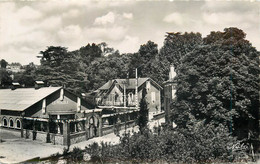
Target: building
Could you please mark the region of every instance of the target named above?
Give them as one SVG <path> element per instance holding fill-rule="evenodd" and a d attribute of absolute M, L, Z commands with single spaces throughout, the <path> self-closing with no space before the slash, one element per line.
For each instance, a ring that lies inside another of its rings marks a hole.
<path fill-rule="evenodd" d="M 116 127 L 120 129 L 124 127 L 134 126 L 135 122 L 134 120 L 136 113 L 134 110 L 130 111 L 117 110 L 105 111 L 102 109 L 96 109 L 81 97 L 74 94 L 62 87 L 43 87 L 43 83 L 37 80 L 35 88 L 19 88 L 17 84 L 12 87 L 12 89 L 0 89 L 0 112 L 1 128 L 7 129 L 10 132 L 25 138 L 35 140 L 39 140 L 45 142 L 50 142 L 54 144 L 68 145 L 76 143 L 98 136 L 114 132 L 114 128 Z"/>
<path fill-rule="evenodd" d="M 12 64 L 8 64 L 6 67 L 6 70 L 10 72 L 17 73 L 18 72 L 22 72 L 25 70 L 21 67 L 23 66 L 19 63 L 10 63 Z"/>
<path fill-rule="evenodd" d="M 170 80 L 168 80 L 163 83 L 164 89 L 164 105 L 165 117 L 165 121 L 168 125 L 172 124 L 172 121 L 170 119 L 170 112 L 171 108 L 170 106 L 173 100 L 176 96 L 176 86 L 177 82 L 176 79 L 174 79 L 176 75 L 175 70 L 174 72 L 174 67 L 172 66 L 170 66 L 169 79 Z M 174 125 L 175 127 L 175 124 Z"/>
<path fill-rule="evenodd" d="M 140 101 L 142 97 L 142 93 L 143 89 L 146 89 L 147 93 L 146 97 L 148 104 L 149 112 L 154 112 L 156 113 L 161 111 L 161 92 L 162 88 L 160 85 L 150 78 L 142 78 L 134 79 L 136 78 L 131 78 L 129 79 L 116 79 L 110 80 L 98 89 L 98 91 L 96 101 L 99 106 L 112 106 L 131 107 L 135 107 Z M 138 89 L 138 93 L 136 97 L 136 88 Z"/>

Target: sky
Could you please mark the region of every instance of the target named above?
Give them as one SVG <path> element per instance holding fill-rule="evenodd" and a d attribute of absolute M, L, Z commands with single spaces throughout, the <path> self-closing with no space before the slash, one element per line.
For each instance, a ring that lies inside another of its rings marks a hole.
<path fill-rule="evenodd" d="M 69 51 L 75 50 L 90 43 L 97 43 L 106 42 L 108 46 L 116 49 L 123 53 L 128 53 L 137 52 L 141 45 L 150 40 L 158 44 L 159 49 L 162 47 L 166 32 L 200 32 L 203 37 L 208 35 L 211 31 L 222 31 L 228 27 L 236 27 L 243 30 L 247 34 L 246 39 L 250 41 L 255 48 L 260 51 L 260 2 L 254 1 L 172 1 L 122 1 L 118 0 L 110 1 L 101 1 L 61 0 L 57 1 L 49 0 L 43 1 L 0 1 L 0 59 L 5 59 L 8 63 L 15 62 L 26 64 L 33 62 L 37 64 L 41 63 L 38 57 L 40 51 L 44 51 L 49 46 L 60 46 L 67 47 Z"/>

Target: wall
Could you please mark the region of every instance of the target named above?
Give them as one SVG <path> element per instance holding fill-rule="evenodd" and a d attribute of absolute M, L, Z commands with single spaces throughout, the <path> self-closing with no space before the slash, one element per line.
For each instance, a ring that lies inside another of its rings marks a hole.
<path fill-rule="evenodd" d="M 107 94 L 107 98 L 103 100 L 104 104 L 107 105 L 123 105 L 123 94 L 120 90 L 116 84 L 110 92 L 108 96 Z M 117 101 L 115 101 L 115 95 L 117 92 L 118 96 Z"/>
<path fill-rule="evenodd" d="M 102 127 L 102 134 L 103 136 L 111 133 L 115 133 L 113 132 L 117 130 L 121 130 L 125 129 L 125 127 L 127 128 L 134 127 L 136 124 L 135 120 L 129 120 L 131 121 L 127 121 L 126 124 L 126 126 L 124 122 L 123 123 L 119 123 L 116 125 L 113 125 Z M 118 126 L 118 129 L 114 129 L 117 127 L 115 126 Z"/>
<path fill-rule="evenodd" d="M 63 135 L 59 134 L 50 133 L 50 142 L 55 145 L 63 145 Z M 45 132 L 40 131 L 36 131 L 36 138 L 35 140 L 41 141 L 46 143 L 47 141 L 47 133 Z M 24 129 L 23 134 L 24 132 L 24 138 L 33 140 L 33 132 L 32 130 Z"/>
<path fill-rule="evenodd" d="M 47 105 L 46 112 L 57 113 L 61 113 L 66 114 L 67 111 L 67 114 L 76 113 L 77 111 L 77 96 L 76 96 L 65 90 L 64 91 L 64 96 L 63 100 L 60 100 L 60 91 L 59 91 L 48 97 L 47 102 L 46 101 Z M 85 100 L 81 99 L 81 110 L 87 110 L 86 103 L 82 102 Z"/>
<path fill-rule="evenodd" d="M 63 136 L 59 134 L 56 134 L 50 133 L 50 139 L 51 143 L 59 145 L 63 145 Z M 46 143 L 47 135 L 47 133 L 46 132 L 36 131 L 36 139 L 37 141 L 41 141 Z M 14 135 L 18 137 L 21 137 L 21 130 L 19 129 L 13 129 L 3 128 L 3 130 L 7 131 L 9 133 Z M 25 130 L 24 128 L 23 135 L 24 133 L 24 138 L 29 140 L 33 140 L 33 131 L 31 130 Z"/>
<path fill-rule="evenodd" d="M 88 140 L 87 139 L 87 135 L 86 131 L 81 131 L 83 132 L 79 132 L 71 134 L 70 135 L 70 143 L 72 144 L 79 143 L 80 142 Z"/>
<path fill-rule="evenodd" d="M 25 111 L 25 116 L 28 117 L 36 117 L 42 118 L 46 118 L 50 117 L 46 114 L 43 114 L 42 111 L 42 100 L 38 102 L 27 109 Z"/>
<path fill-rule="evenodd" d="M 110 126 L 106 126 L 102 127 L 102 135 L 106 135 L 114 132 L 114 126 L 112 125 L 108 125 Z"/>
<path fill-rule="evenodd" d="M 147 88 L 147 93 L 146 98 L 147 96 L 147 102 L 149 103 L 148 108 L 149 108 L 149 112 L 154 112 L 152 113 L 160 112 L 161 110 L 161 94 L 159 89 L 157 89 L 151 82 L 150 88 Z M 155 100 L 156 101 L 152 102 L 152 92 L 156 93 L 155 94 Z"/>
<path fill-rule="evenodd" d="M 28 108 L 25 112 L 25 116 L 30 117 L 36 117 L 45 118 L 49 118 L 49 113 L 57 114 L 75 114 L 77 111 L 77 96 L 65 90 L 64 91 L 64 97 L 62 101 L 60 99 L 60 90 L 59 90 L 49 95 L 46 99 L 46 111 L 44 115 L 42 112 L 42 106 L 43 100 L 40 101 Z M 90 108 L 90 107 L 82 98 L 81 100 L 81 110 L 86 110 Z"/>
<path fill-rule="evenodd" d="M 1 121 L 1 126 L 10 128 L 15 129 L 21 129 L 17 127 L 17 120 L 20 120 L 21 117 L 19 115 L 17 111 L 17 113 L 13 113 L 12 111 L 12 116 L 11 113 L 7 113 L 10 111 L 6 111 L 3 116 L 2 114 L 0 119 Z M 4 126 L 4 119 L 6 119 L 8 124 L 7 126 Z M 10 127 L 10 120 L 13 120 L 13 127 Z M 21 121 L 20 122 L 20 128 L 22 125 Z M 10 114 L 10 115 L 6 115 L 9 114 Z"/>

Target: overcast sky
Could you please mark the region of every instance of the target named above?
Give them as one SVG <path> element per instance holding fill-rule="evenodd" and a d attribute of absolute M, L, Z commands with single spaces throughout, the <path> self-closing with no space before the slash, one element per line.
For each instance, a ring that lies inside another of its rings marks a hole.
<path fill-rule="evenodd" d="M 208 35 L 211 31 L 222 31 L 227 27 L 237 27 L 243 30 L 247 35 L 247 39 L 260 51 L 260 7 L 259 2 L 233 2 L 235 1 L 223 2 L 201 1 L 191 2 L 149 1 L 112 1 L 108 2 L 96 1 L 67 1 L 36 1 L 0 2 L 0 59 L 4 59 L 9 62 L 18 62 L 25 64 L 32 62 L 39 64 L 39 59 L 35 57 L 48 46 L 63 46 L 68 47 L 68 51 L 78 49 L 88 43 L 95 43 L 106 42 L 109 46 L 119 50 L 120 53 L 137 52 L 141 44 L 145 44 L 149 40 L 156 42 L 161 47 L 163 43 L 165 32 L 199 32 L 204 36 Z"/>

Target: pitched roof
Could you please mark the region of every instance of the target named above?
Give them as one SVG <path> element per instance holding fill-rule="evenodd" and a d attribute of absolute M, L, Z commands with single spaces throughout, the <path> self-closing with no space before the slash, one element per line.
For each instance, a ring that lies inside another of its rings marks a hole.
<path fill-rule="evenodd" d="M 124 87 L 124 83 L 127 83 L 126 88 L 127 89 L 135 89 L 136 85 L 136 79 L 134 78 L 129 78 L 131 79 L 126 80 L 128 79 L 116 79 L 110 80 L 101 87 L 100 86 L 99 90 L 108 90 L 113 84 L 115 82 L 122 88 Z M 139 87 L 144 84 L 147 80 L 151 80 L 154 83 L 161 89 L 161 86 L 151 79 L 149 78 L 138 78 L 138 87 Z M 127 82 L 128 80 L 128 84 Z"/>
<path fill-rule="evenodd" d="M 32 88 L 19 88 L 14 90 L 8 89 L 0 89 L 0 109 L 5 110 L 19 111 L 23 111 L 39 101 L 43 99 L 49 95 L 60 89 L 62 87 L 43 87 L 38 89 Z"/>
<path fill-rule="evenodd" d="M 125 82 L 126 84 L 126 89 L 135 89 L 136 85 L 136 79 L 134 78 L 132 78 L 128 80 L 128 84 L 127 82 L 127 79 L 115 79 L 118 84 L 123 88 Z M 150 79 L 148 78 L 138 78 L 138 87 L 140 87 L 143 83 Z"/>
<path fill-rule="evenodd" d="M 103 86 L 98 89 L 100 90 L 105 90 L 109 89 L 112 84 L 113 84 L 114 80 L 109 80 L 108 82 L 103 85 Z"/>

